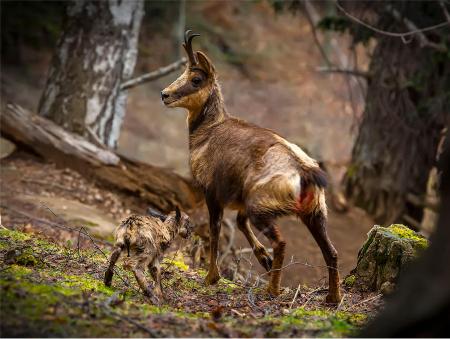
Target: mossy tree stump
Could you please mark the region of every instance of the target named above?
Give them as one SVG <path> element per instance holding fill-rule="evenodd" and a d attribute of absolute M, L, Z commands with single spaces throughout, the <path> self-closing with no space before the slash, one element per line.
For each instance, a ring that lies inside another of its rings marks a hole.
<path fill-rule="evenodd" d="M 359 251 L 358 256 L 357 266 L 344 281 L 344 284 L 357 288 L 364 291 L 380 291 L 384 293 L 391 292 L 401 271 L 407 266 L 428 246 L 428 242 L 426 238 L 403 225 L 398 224 L 394 224 L 388 227 L 374 226 L 368 234 L 368 239 Z"/>

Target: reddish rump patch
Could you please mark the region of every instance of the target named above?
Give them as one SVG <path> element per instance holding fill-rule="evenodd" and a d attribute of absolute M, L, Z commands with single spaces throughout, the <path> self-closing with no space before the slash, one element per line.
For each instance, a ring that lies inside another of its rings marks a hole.
<path fill-rule="evenodd" d="M 295 204 L 295 209 L 297 212 L 301 212 L 309 207 L 309 206 L 313 200 L 314 196 L 314 192 L 313 192 L 309 190 L 305 190 L 307 191 L 302 191 L 297 200 Z"/>

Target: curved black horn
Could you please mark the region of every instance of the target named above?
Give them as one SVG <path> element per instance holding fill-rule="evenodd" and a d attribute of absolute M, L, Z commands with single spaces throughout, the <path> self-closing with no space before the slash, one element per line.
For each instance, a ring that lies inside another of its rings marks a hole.
<path fill-rule="evenodd" d="M 187 30 L 185 33 L 183 46 L 185 49 L 189 59 L 189 63 L 192 65 L 196 65 L 198 62 L 193 51 L 192 46 L 192 39 L 197 36 L 200 36 L 200 34 L 192 33 L 192 30 Z"/>

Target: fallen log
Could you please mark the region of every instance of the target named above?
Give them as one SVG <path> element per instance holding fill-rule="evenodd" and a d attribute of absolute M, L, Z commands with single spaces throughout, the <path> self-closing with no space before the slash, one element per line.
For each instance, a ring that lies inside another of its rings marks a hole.
<path fill-rule="evenodd" d="M 117 154 L 99 145 L 95 145 L 80 136 L 68 132 L 51 121 L 27 110 L 17 105 L 9 104 L 6 107 L 2 106 L 0 130 L 2 135 L 28 147 L 43 157 L 54 162 L 61 167 L 69 167 L 85 175 L 91 176 L 102 183 L 138 197 L 146 202 L 162 211 L 167 212 L 173 210 L 176 204 L 185 209 L 194 208 L 202 199 L 201 195 L 194 187 L 189 180 L 178 175 L 171 170 L 142 163 Z"/>

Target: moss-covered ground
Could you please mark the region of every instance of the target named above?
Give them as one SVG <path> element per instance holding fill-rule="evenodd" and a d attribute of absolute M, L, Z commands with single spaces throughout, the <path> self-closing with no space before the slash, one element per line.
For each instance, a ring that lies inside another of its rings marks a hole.
<path fill-rule="evenodd" d="M 165 300 L 159 305 L 153 305 L 139 291 L 132 276 L 119 265 L 111 288 L 105 287 L 102 281 L 107 261 L 108 249 L 103 247 L 104 256 L 98 249 L 79 249 L 71 244 L 62 246 L 50 240 L 41 238 L 35 234 L 29 234 L 7 229 L 0 229 L 0 246 L 1 332 L 2 336 L 64 337 L 73 336 L 82 337 L 171 336 L 238 336 L 242 337 L 263 336 L 300 336 L 339 337 L 351 335 L 368 320 L 365 312 L 344 303 L 337 308 L 323 303 L 325 290 L 301 288 L 296 299 L 292 302 L 295 291 L 285 291 L 279 298 L 269 298 L 262 287 L 252 288 L 223 279 L 215 286 L 207 287 L 202 283 L 206 271 L 189 269 L 180 255 L 168 256 L 163 265 L 163 281 Z"/>

